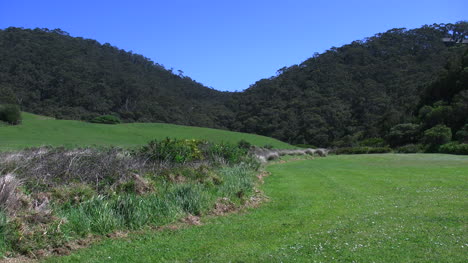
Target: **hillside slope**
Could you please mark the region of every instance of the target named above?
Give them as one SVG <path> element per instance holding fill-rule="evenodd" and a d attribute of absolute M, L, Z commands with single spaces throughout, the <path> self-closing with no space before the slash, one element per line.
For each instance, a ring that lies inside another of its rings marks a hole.
<path fill-rule="evenodd" d="M 65 119 L 80 119 L 85 120 L 101 114 L 116 114 L 126 121 L 151 122 L 160 122 L 211 127 L 225 127 L 220 112 L 228 111 L 223 104 L 228 94 L 208 88 L 181 74 L 176 74 L 160 65 L 143 56 L 122 50 L 107 44 L 101 44 L 94 40 L 71 36 L 60 30 L 36 29 L 32 30 L 11 27 L 0 31 L 0 94 L 0 100 L 12 100 L 20 104 L 24 111 Z M 10 98 L 5 98 L 7 94 L 11 94 Z"/>
<path fill-rule="evenodd" d="M 356 140 L 375 137 L 384 137 L 391 127 L 399 123 L 413 122 L 417 115 L 418 104 L 425 93 L 426 87 L 450 68 L 447 64 L 458 60 L 466 50 L 468 45 L 464 44 L 444 43 L 441 38 L 461 35 L 464 40 L 468 34 L 468 23 L 461 22 L 455 25 L 432 25 L 412 30 L 400 29 L 393 29 L 381 34 L 337 48 L 334 47 L 322 54 L 317 54 L 300 64 L 281 69 L 276 77 L 260 80 L 244 92 L 236 95 L 231 105 L 236 116 L 231 129 L 274 137 L 292 143 L 306 143 L 323 146 L 344 144 L 348 140 Z"/>
<path fill-rule="evenodd" d="M 23 113 L 24 119 L 22 125 L 12 126 L 0 126 L 0 151 L 5 150 L 19 149 L 27 147 L 47 145 L 72 147 L 79 146 L 102 145 L 109 145 L 125 147 L 130 147 L 144 144 L 153 139 L 163 139 L 167 137 L 187 139 L 204 139 L 215 142 L 225 142 L 236 143 L 240 140 L 245 140 L 254 145 L 263 146 L 268 144 L 278 148 L 292 148 L 292 146 L 274 139 L 258 135 L 205 128 L 158 123 L 138 123 L 111 125 L 86 123 L 87 122 L 68 120 L 57 120 L 50 118 L 27 113 Z"/>

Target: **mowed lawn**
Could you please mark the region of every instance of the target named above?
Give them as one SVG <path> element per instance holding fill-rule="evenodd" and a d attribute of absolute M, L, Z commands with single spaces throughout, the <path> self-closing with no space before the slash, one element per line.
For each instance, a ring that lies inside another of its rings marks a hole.
<path fill-rule="evenodd" d="M 405 155 L 383 154 L 376 155 L 332 156 L 323 158 L 270 165 L 267 169 L 273 174 L 267 178 L 263 188 L 270 200 L 259 208 L 239 214 L 214 218 L 205 217 L 202 226 L 193 226 L 177 230 L 151 231 L 131 235 L 126 239 L 106 240 L 66 257 L 52 258 L 47 262 L 468 262 L 468 156 L 460 156 L 433 154 L 412 154 Z"/>
<path fill-rule="evenodd" d="M 138 123 L 111 125 L 101 124 L 94 124 L 80 121 L 66 120 L 57 120 L 50 118 L 27 113 L 23 113 L 23 124 L 15 126 L 0 126 L 0 151 L 20 149 L 33 146 L 41 146 L 46 145 L 71 147 L 100 145 L 101 146 L 107 146 L 111 145 L 125 147 L 130 147 L 144 144 L 153 139 L 163 139 L 167 137 L 186 139 L 203 139 L 215 142 L 225 142 L 236 143 L 240 140 L 243 139 L 257 146 L 263 146 L 267 144 L 277 148 L 293 148 L 291 145 L 272 138 L 258 135 L 206 128 L 168 124 L 158 123 Z"/>

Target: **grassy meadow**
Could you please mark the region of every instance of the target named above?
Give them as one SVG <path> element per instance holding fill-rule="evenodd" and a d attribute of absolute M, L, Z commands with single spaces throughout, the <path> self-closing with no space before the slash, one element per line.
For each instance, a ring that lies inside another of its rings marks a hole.
<path fill-rule="evenodd" d="M 50 118 L 27 113 L 23 113 L 23 124 L 14 126 L 0 126 L 0 151 L 21 149 L 26 147 L 47 145 L 54 146 L 64 146 L 68 148 L 97 145 L 100 146 L 107 146 L 111 145 L 125 147 L 131 147 L 144 144 L 153 139 L 163 139 L 167 137 L 185 139 L 203 139 L 215 142 L 227 142 L 236 143 L 242 139 L 247 141 L 254 145 L 263 146 L 268 144 L 276 148 L 293 148 L 291 145 L 272 138 L 258 135 L 206 128 L 157 123 L 137 123 L 110 125 L 102 124 L 96 124 L 79 121 L 67 120 L 57 120 Z"/>
<path fill-rule="evenodd" d="M 205 217 L 202 225 L 173 230 L 139 232 L 123 239 L 108 239 L 66 257 L 50 258 L 45 262 L 464 262 L 468 261 L 468 156 L 459 156 L 436 154 L 377 154 L 373 155 L 344 155 L 274 164 L 267 167 L 271 175 L 267 177 L 263 189 L 270 200 L 260 207 L 243 213 L 220 217 Z"/>

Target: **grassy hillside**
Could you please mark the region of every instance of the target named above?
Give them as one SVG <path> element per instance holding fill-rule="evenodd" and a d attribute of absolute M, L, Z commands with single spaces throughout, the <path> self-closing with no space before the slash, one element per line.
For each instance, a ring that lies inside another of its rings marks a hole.
<path fill-rule="evenodd" d="M 166 137 L 178 138 L 203 139 L 215 142 L 229 142 L 236 143 L 240 140 L 243 139 L 255 145 L 261 146 L 268 144 L 278 148 L 293 148 L 289 144 L 270 138 L 258 135 L 205 128 L 167 124 L 157 123 L 137 123 L 113 125 L 95 124 L 78 121 L 64 120 L 57 120 L 50 118 L 27 113 L 23 113 L 23 124 L 15 126 L 0 126 L 0 150 L 7 150 L 18 149 L 33 146 L 49 145 L 56 146 L 64 146 L 68 147 L 98 145 L 111 145 L 125 147 L 129 147 L 143 144 L 153 139 L 162 139 Z"/>
<path fill-rule="evenodd" d="M 264 190 L 271 200 L 260 208 L 243 214 L 207 219 L 202 226 L 135 234 L 126 239 L 108 240 L 67 257 L 49 259 L 48 262 L 237 262 L 466 262 L 467 224 L 468 157 L 462 156 L 426 154 L 400 155 L 386 154 L 381 155 L 338 156 L 273 165 L 268 168 L 272 175 L 266 179 Z"/>

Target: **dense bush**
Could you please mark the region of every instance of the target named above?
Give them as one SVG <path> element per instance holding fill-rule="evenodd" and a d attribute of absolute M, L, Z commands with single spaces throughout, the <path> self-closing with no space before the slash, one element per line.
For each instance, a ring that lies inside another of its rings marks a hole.
<path fill-rule="evenodd" d="M 338 155 L 343 154 L 366 154 L 383 153 L 387 153 L 392 152 L 392 149 L 388 147 L 347 147 L 343 148 L 339 148 L 333 152 Z"/>
<path fill-rule="evenodd" d="M 146 145 L 139 149 L 138 154 L 145 156 L 153 160 L 169 162 L 174 163 L 185 163 L 187 162 L 203 160 L 204 156 L 200 148 L 202 144 L 207 143 L 200 140 L 193 140 L 175 139 L 167 138 L 163 140 L 155 140 L 151 141 Z"/>
<path fill-rule="evenodd" d="M 223 162 L 231 164 L 236 164 L 246 159 L 248 151 L 249 149 L 241 148 L 236 145 L 225 143 L 218 144 L 208 143 L 204 142 L 203 153 L 208 160 L 216 162 Z"/>
<path fill-rule="evenodd" d="M 468 143 L 468 124 L 465 124 L 464 127 L 457 132 L 455 137 L 456 137 L 457 140 L 462 143 Z"/>
<path fill-rule="evenodd" d="M 391 128 L 386 138 L 389 144 L 393 147 L 407 144 L 414 143 L 418 140 L 418 136 L 420 132 L 420 126 L 417 124 L 409 123 L 405 123 L 403 124 L 399 124 Z"/>
<path fill-rule="evenodd" d="M 223 164 L 227 163 L 232 164 L 236 164 L 248 159 L 248 149 L 241 147 L 238 145 L 227 143 L 220 143 L 216 144 L 208 141 L 191 139 L 191 140 L 166 138 L 166 139 L 160 141 L 156 140 L 151 141 L 146 145 L 135 152 L 137 155 L 154 160 L 181 164 L 189 162 L 206 161 L 211 162 L 211 164 Z"/>
<path fill-rule="evenodd" d="M 118 124 L 121 122 L 119 118 L 115 116 L 111 115 L 103 115 L 94 118 L 89 121 L 92 123 L 109 124 Z"/>
<path fill-rule="evenodd" d="M 423 141 L 427 146 L 427 151 L 432 152 L 437 151 L 438 147 L 443 144 L 450 142 L 450 141 L 452 137 L 452 133 L 450 128 L 444 125 L 438 125 L 436 126 L 431 128 L 425 131 L 424 130 Z"/>
<path fill-rule="evenodd" d="M 370 138 L 360 141 L 359 144 L 360 146 L 373 147 L 386 147 L 387 145 L 387 144 L 385 140 L 381 138 Z"/>
<path fill-rule="evenodd" d="M 243 139 L 238 142 L 238 147 L 245 149 L 250 149 L 252 145 L 251 143 Z"/>
<path fill-rule="evenodd" d="M 3 121 L 8 123 L 14 125 L 21 123 L 21 112 L 19 106 L 11 104 L 3 104 L 5 105 L 0 105 L 0 121 Z"/>
<path fill-rule="evenodd" d="M 468 155 L 468 144 L 464 143 L 450 142 L 439 147 L 439 151 L 442 153 L 454 154 L 463 155 Z"/>
<path fill-rule="evenodd" d="M 423 152 L 423 146 L 419 144 L 409 144 L 407 145 L 406 145 L 396 148 L 396 152 L 399 153 L 418 153 Z"/>

